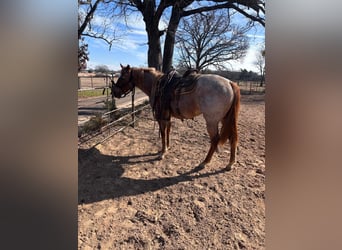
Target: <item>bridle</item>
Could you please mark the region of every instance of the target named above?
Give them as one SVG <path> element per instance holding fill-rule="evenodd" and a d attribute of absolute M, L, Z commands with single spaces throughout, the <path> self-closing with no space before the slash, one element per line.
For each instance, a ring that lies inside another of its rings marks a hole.
<path fill-rule="evenodd" d="M 132 87 L 127 89 L 127 91 L 122 94 L 119 98 L 123 98 L 127 96 L 130 92 L 132 92 L 132 96 L 134 96 L 135 92 L 135 84 L 133 80 L 133 69 L 131 69 L 130 76 L 128 82 L 126 83 L 132 86 Z M 120 87 L 118 84 L 114 84 L 122 91 L 122 87 L 120 83 Z"/>

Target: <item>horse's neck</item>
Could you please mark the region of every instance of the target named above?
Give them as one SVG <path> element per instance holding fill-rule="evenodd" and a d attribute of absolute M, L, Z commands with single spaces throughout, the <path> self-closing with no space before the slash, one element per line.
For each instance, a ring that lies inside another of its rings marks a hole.
<path fill-rule="evenodd" d="M 151 87 L 152 85 L 144 79 L 144 82 L 138 83 L 136 84 L 136 88 L 137 87 L 143 91 L 146 95 L 150 96 L 151 92 Z"/>
<path fill-rule="evenodd" d="M 147 95 L 150 97 L 151 97 L 152 88 L 153 84 L 157 81 L 156 77 L 149 72 L 147 72 L 144 74 L 144 78 L 143 82 L 140 82 L 135 85 L 140 89 Z"/>

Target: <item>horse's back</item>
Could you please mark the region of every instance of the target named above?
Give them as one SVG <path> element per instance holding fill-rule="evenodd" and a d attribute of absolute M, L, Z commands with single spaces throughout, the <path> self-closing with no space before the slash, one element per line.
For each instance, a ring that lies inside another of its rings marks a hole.
<path fill-rule="evenodd" d="M 197 81 L 197 88 L 199 92 L 203 92 L 207 93 L 216 94 L 214 95 L 229 97 L 233 95 L 233 91 L 232 87 L 230 83 L 231 81 L 221 76 L 212 74 L 202 74 L 204 75 L 200 75 Z"/>
<path fill-rule="evenodd" d="M 209 119 L 220 120 L 228 111 L 232 104 L 234 95 L 232 87 L 229 80 L 223 77 L 217 75 L 209 74 L 203 74 L 198 76 L 195 89 L 191 93 L 180 96 L 178 101 L 173 103 L 174 109 L 179 109 L 179 110 L 184 118 L 191 118 L 198 115 L 202 114 Z M 174 107 L 178 104 L 178 108 Z"/>
<path fill-rule="evenodd" d="M 231 81 L 225 78 L 218 75 L 209 74 L 205 74 L 200 76 L 197 82 L 196 91 L 201 109 L 202 113 L 205 115 L 210 115 L 214 114 L 215 117 L 219 117 L 223 116 L 227 113 L 231 106 L 233 102 L 234 96 L 234 92 L 232 87 L 230 83 Z"/>

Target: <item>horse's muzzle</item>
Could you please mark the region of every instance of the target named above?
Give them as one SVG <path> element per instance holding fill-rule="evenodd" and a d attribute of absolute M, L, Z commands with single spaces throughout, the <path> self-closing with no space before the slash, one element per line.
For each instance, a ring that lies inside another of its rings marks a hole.
<path fill-rule="evenodd" d="M 124 96 L 124 94 L 121 89 L 114 84 L 113 83 L 111 90 L 112 97 L 119 98 L 125 97 Z"/>

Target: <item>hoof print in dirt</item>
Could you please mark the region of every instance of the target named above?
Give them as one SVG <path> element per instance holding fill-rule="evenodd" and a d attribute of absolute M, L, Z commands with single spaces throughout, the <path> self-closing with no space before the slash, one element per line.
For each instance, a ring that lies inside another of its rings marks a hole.
<path fill-rule="evenodd" d="M 178 237 L 180 235 L 176 226 L 172 224 L 164 226 L 163 232 L 169 237 Z"/>
<path fill-rule="evenodd" d="M 154 217 L 142 211 L 138 210 L 136 213 L 134 219 L 144 223 L 145 224 L 146 224 L 145 222 L 147 221 L 151 223 L 155 223 L 156 221 Z"/>

